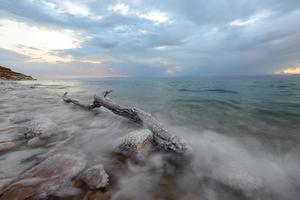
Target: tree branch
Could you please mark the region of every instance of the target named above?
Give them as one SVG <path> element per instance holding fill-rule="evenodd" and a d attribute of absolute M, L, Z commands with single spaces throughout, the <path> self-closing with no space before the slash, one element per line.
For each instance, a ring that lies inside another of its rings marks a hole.
<path fill-rule="evenodd" d="M 89 105 L 79 103 L 79 101 L 72 99 L 67 97 L 68 92 L 65 92 L 62 98 L 64 102 L 69 103 L 73 103 L 73 104 L 78 106 L 82 108 L 87 110 L 91 110 L 95 108 L 101 107 L 101 105 L 96 104 L 98 103 L 93 102 L 93 104 Z"/>
<path fill-rule="evenodd" d="M 169 133 L 166 129 L 162 128 L 159 122 L 153 118 L 150 114 L 138 109 L 134 108 L 128 108 L 124 106 L 117 104 L 109 99 L 105 97 L 112 92 L 111 90 L 103 92 L 103 97 L 95 95 L 93 104 L 89 105 L 85 105 L 80 103 L 76 100 L 70 99 L 72 98 L 67 98 L 67 93 L 64 94 L 63 99 L 66 103 L 72 103 L 85 109 L 90 110 L 97 108 L 102 106 L 109 110 L 113 113 L 131 120 L 132 121 L 141 125 L 150 130 L 153 134 L 154 142 L 160 150 L 181 154 L 185 153 L 189 148 L 187 144 L 178 137 Z"/>

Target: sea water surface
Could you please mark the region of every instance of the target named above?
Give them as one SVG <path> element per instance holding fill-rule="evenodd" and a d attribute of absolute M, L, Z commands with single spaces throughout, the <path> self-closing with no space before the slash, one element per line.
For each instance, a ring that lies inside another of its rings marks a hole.
<path fill-rule="evenodd" d="M 57 126 L 55 132 L 55 139 L 51 144 L 40 147 L 33 147 L 23 144 L 14 150 L 0 155 L 0 187 L 4 187 L 16 178 L 25 170 L 34 165 L 36 157 L 50 153 L 72 152 L 82 155 L 89 165 L 100 163 L 108 163 L 111 159 L 111 153 L 122 137 L 134 130 L 140 129 L 140 127 L 102 108 L 90 113 L 63 102 L 61 97 L 66 90 L 69 95 L 83 103 L 92 103 L 94 94 L 100 95 L 105 90 L 112 88 L 113 92 L 109 98 L 118 103 L 130 107 L 137 107 L 150 113 L 171 133 L 183 138 L 191 145 L 193 157 L 190 166 L 173 179 L 168 190 L 174 196 L 160 199 L 205 199 L 209 200 L 222 199 L 288 199 L 295 200 L 300 198 L 300 76 L 262 76 L 232 77 L 192 77 L 170 78 L 106 78 L 102 79 L 33 81 L 15 82 L 1 82 L 0 89 L 0 142 L 13 140 L 23 134 L 24 128 L 31 119 L 35 117 L 51 119 Z M 119 186 L 114 189 L 112 199 L 123 199 L 121 194 L 125 194 L 135 199 L 159 199 L 154 194 L 161 189 L 159 179 L 161 175 L 161 170 L 149 171 L 146 165 L 140 165 L 129 163 L 129 172 L 118 180 Z M 158 169 L 163 166 L 157 158 L 153 157 L 151 162 Z"/>

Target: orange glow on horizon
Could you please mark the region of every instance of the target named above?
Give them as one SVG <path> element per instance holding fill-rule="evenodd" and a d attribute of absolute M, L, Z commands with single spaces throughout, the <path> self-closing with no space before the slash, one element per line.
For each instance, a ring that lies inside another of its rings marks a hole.
<path fill-rule="evenodd" d="M 288 68 L 278 72 L 275 73 L 278 74 L 288 74 L 286 75 L 290 74 L 290 75 L 294 74 L 295 75 L 300 74 L 300 67 L 291 67 L 293 68 Z"/>

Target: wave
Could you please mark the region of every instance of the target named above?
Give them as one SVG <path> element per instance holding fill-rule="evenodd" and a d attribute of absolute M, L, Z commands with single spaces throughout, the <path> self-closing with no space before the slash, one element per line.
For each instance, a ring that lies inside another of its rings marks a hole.
<path fill-rule="evenodd" d="M 179 92 L 201 92 L 204 90 L 199 90 L 185 89 L 178 89 Z"/>
<path fill-rule="evenodd" d="M 225 93 L 238 94 L 238 92 L 236 91 L 231 90 L 219 89 L 206 89 L 208 90 L 204 90 L 206 91 L 220 93 Z"/>
<path fill-rule="evenodd" d="M 182 103 L 187 105 L 185 106 L 192 106 L 192 108 L 204 106 L 213 107 L 226 107 L 235 109 L 239 109 L 241 108 L 238 101 L 228 101 L 212 99 L 179 99 L 181 100 L 176 100 L 177 103 Z"/>
<path fill-rule="evenodd" d="M 222 89 L 210 89 L 198 90 L 188 89 L 182 88 L 184 89 L 178 89 L 179 92 L 197 92 L 195 93 L 202 92 L 209 92 L 222 93 L 237 94 L 239 93 L 237 91 Z"/>

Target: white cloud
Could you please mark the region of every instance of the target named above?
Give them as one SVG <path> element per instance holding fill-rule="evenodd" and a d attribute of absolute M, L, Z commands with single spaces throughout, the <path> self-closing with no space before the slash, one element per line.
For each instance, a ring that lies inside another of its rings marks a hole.
<path fill-rule="evenodd" d="M 268 11 L 263 11 L 259 13 L 255 15 L 254 15 L 249 18 L 245 20 L 239 19 L 235 20 L 230 23 L 231 26 L 247 26 L 255 23 L 271 15 L 272 14 Z"/>
<path fill-rule="evenodd" d="M 113 30 L 117 32 L 124 32 L 128 30 L 128 27 L 125 25 L 118 25 L 114 27 Z"/>
<path fill-rule="evenodd" d="M 159 11 L 160 10 L 155 10 L 145 13 L 137 13 L 137 15 L 138 17 L 152 21 L 156 24 L 164 23 L 169 22 L 169 18 L 167 13 Z"/>
<path fill-rule="evenodd" d="M 0 47 L 20 54 L 28 57 L 28 62 L 70 62 L 77 61 L 87 63 L 99 63 L 99 61 L 87 60 L 80 60 L 76 59 L 69 55 L 63 56 L 56 54 L 55 51 L 60 50 L 72 49 L 76 48 L 80 48 L 80 44 L 87 38 L 80 36 L 71 30 L 66 29 L 56 30 L 50 29 L 46 27 L 39 27 L 24 23 L 7 19 L 0 19 Z"/>
<path fill-rule="evenodd" d="M 164 50 L 168 49 L 169 46 L 165 45 L 161 46 L 159 46 L 152 48 L 155 50 L 163 51 Z"/>
<path fill-rule="evenodd" d="M 160 57 L 156 57 L 158 58 L 153 58 L 145 61 L 143 61 L 147 63 L 151 66 L 161 68 L 163 72 L 166 76 L 173 76 L 180 72 L 183 69 L 181 65 L 177 62 L 173 60 L 170 60 L 166 58 Z"/>
<path fill-rule="evenodd" d="M 55 30 L 45 27 L 41 27 L 33 26 L 29 24 L 21 22 L 11 20 L 7 19 L 0 19 L 0 37 L 1 47 L 10 46 L 17 46 L 19 45 L 24 46 L 28 46 L 39 49 L 48 50 L 55 50 L 70 49 L 80 47 L 81 40 L 78 35 L 76 35 L 73 31 L 66 29 Z"/>
<path fill-rule="evenodd" d="M 168 14 L 159 10 L 152 10 L 147 12 L 143 12 L 135 9 L 131 9 L 129 5 L 122 3 L 116 3 L 118 4 L 110 5 L 108 8 L 109 11 L 112 11 L 121 15 L 125 15 L 124 16 L 128 15 L 132 15 L 137 17 L 143 19 L 151 21 L 156 25 L 163 23 L 171 23 Z"/>
<path fill-rule="evenodd" d="M 108 9 L 110 11 L 112 11 L 122 15 L 127 15 L 129 11 L 129 6 L 123 3 L 117 3 L 117 4 L 109 6 Z"/>
<path fill-rule="evenodd" d="M 63 0 L 65 1 L 58 1 L 57 7 L 57 11 L 61 13 L 68 13 L 73 15 L 77 15 L 85 17 L 91 15 L 89 8 L 83 4 L 72 2 L 68 0 Z"/>
<path fill-rule="evenodd" d="M 96 15 L 95 15 L 91 12 L 89 7 L 86 5 L 81 3 L 68 0 L 56 0 L 53 2 L 49 2 L 44 0 L 40 1 L 50 10 L 55 12 L 59 14 L 68 14 L 81 17 L 87 17 L 94 20 L 100 20 L 104 17 Z"/>
<path fill-rule="evenodd" d="M 175 75 L 182 70 L 182 67 L 180 66 L 168 66 L 170 67 L 166 67 L 165 72 L 166 75 L 170 76 L 174 76 Z"/>

